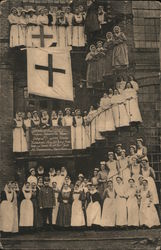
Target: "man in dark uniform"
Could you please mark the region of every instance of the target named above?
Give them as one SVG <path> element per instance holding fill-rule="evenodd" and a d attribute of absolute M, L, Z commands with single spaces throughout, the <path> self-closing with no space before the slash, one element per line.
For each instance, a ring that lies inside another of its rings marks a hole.
<path fill-rule="evenodd" d="M 44 177 L 44 186 L 40 189 L 39 194 L 39 206 L 42 211 L 43 219 L 43 226 L 47 227 L 47 220 L 48 218 L 50 228 L 52 225 L 52 213 L 53 207 L 54 207 L 56 203 L 55 202 L 55 194 L 53 190 L 49 185 L 49 177 Z"/>
<path fill-rule="evenodd" d="M 100 25 L 98 18 L 98 0 L 87 0 L 87 12 L 85 22 L 85 32 L 87 36 L 87 40 L 89 44 L 89 45 L 95 42 L 96 41 L 99 34 L 101 28 Z"/>

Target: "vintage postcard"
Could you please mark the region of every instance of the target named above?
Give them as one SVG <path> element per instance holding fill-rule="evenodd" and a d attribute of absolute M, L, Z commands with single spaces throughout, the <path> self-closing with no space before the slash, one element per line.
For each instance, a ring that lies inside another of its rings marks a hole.
<path fill-rule="evenodd" d="M 161 1 L 105 0 L 0 0 L 0 148 L 0 249 L 27 249 L 94 250 L 161 249 L 161 93 Z"/>

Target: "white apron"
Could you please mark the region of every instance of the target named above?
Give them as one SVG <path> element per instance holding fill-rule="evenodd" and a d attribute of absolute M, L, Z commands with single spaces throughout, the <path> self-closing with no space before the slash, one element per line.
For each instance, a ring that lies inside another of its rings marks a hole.
<path fill-rule="evenodd" d="M 82 208 L 82 204 L 81 200 L 79 200 L 80 193 L 74 193 L 73 196 L 74 201 L 73 202 L 72 206 L 71 221 L 71 226 L 76 227 L 78 227 L 85 226 L 85 221 L 84 214 Z"/>
<path fill-rule="evenodd" d="M 33 204 L 31 200 L 32 193 L 31 195 L 30 191 L 29 193 L 24 192 L 25 199 L 23 200 L 22 201 L 20 207 L 20 221 L 19 226 L 22 227 L 33 227 L 34 215 Z"/>
<path fill-rule="evenodd" d="M 1 226 L 1 230 L 4 232 L 13 232 L 14 224 L 14 215 L 15 217 L 14 210 L 14 205 L 12 201 L 13 197 L 13 193 L 10 194 L 6 192 L 6 194 L 7 200 L 2 201 L 1 206 L 1 221 L 2 225 Z"/>
<path fill-rule="evenodd" d="M 108 197 L 106 197 L 104 201 L 103 206 L 101 221 L 101 226 L 106 227 L 114 227 L 116 222 L 116 206 L 115 193 L 113 190 L 112 192 L 108 190 Z"/>

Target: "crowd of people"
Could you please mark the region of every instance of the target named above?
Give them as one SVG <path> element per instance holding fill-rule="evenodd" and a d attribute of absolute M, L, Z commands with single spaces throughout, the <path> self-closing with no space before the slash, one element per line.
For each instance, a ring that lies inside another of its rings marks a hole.
<path fill-rule="evenodd" d="M 139 89 L 138 83 L 134 79 L 131 75 L 129 78 L 127 82 L 122 78 L 118 78 L 116 84 L 116 89 L 109 89 L 109 93 L 105 93 L 101 99 L 97 109 L 96 109 L 91 105 L 90 109 L 83 112 L 79 109 L 74 110 L 73 112 L 70 108 L 66 108 L 64 113 L 61 109 L 57 112 L 54 110 L 52 111 L 50 117 L 46 109 L 40 112 L 36 111 L 24 113 L 25 112 L 17 112 L 14 120 L 13 129 L 13 152 L 24 152 L 28 151 L 28 146 L 27 144 L 28 140 L 29 128 L 41 128 L 45 129 L 53 127 L 62 126 L 71 126 L 71 135 L 72 149 L 85 149 L 89 147 L 98 140 L 104 140 L 103 132 L 109 132 L 114 131 L 122 127 L 127 127 L 133 125 L 139 126 L 137 125 L 142 122 L 142 119 L 138 103 L 138 98 L 137 93 Z"/>
<path fill-rule="evenodd" d="M 46 47 L 50 46 L 54 44 L 60 47 L 69 46 L 80 47 L 84 47 L 87 41 L 86 36 L 87 31 L 90 30 L 90 26 L 93 26 L 92 31 L 96 29 L 101 32 L 103 28 L 107 23 L 107 15 L 105 11 L 103 6 L 97 6 L 97 9 L 93 8 L 93 1 L 87 0 L 87 4 L 86 9 L 82 5 L 74 7 L 74 9 L 69 6 L 52 6 L 48 9 L 43 7 L 38 9 L 37 10 L 33 8 L 25 9 L 21 7 L 17 8 L 13 7 L 9 16 L 8 19 L 11 26 L 10 35 L 10 47 L 22 46 L 31 47 Z M 40 38 L 36 40 L 34 36 L 40 34 L 42 27 L 44 34 L 48 36 L 45 40 L 44 45 L 40 44 Z M 90 23 L 92 17 L 94 23 L 93 23 Z M 94 24 L 97 24 L 94 28 Z"/>
<path fill-rule="evenodd" d="M 47 174 L 43 166 L 39 166 L 38 169 L 32 168 L 29 170 L 30 174 L 27 178 L 21 190 L 17 182 L 13 181 L 7 183 L 4 189 L 1 193 L 0 214 L 0 230 L 4 232 L 10 232 L 14 233 L 19 231 L 19 229 L 27 230 L 33 228 L 38 229 L 56 226 L 65 228 L 72 227 L 89 227 L 93 226 L 112 227 L 122 227 L 126 226 L 133 227 L 138 227 L 145 226 L 149 228 L 160 225 L 159 215 L 157 209 L 159 202 L 155 181 L 155 173 L 154 168 L 150 167 L 147 155 L 147 148 L 144 146 L 142 138 L 137 138 L 137 145 L 130 145 L 129 151 L 129 155 L 127 155 L 121 144 L 117 144 L 115 152 L 108 152 L 108 162 L 100 161 L 100 168 L 95 167 L 88 177 L 81 172 L 75 180 L 76 181 L 72 181 L 67 170 L 64 166 L 60 169 L 51 168 Z"/>
<path fill-rule="evenodd" d="M 113 75 L 114 70 L 122 68 L 126 69 L 129 65 L 128 54 L 127 39 L 125 35 L 121 30 L 119 26 L 115 26 L 113 29 L 113 33 L 111 32 L 107 32 L 106 36 L 106 40 L 103 44 L 103 41 L 98 41 L 95 46 L 93 43 L 90 47 L 90 51 L 87 55 L 86 57 L 87 67 L 87 86 L 88 88 L 92 88 L 94 84 L 103 82 L 104 81 L 104 77 Z"/>

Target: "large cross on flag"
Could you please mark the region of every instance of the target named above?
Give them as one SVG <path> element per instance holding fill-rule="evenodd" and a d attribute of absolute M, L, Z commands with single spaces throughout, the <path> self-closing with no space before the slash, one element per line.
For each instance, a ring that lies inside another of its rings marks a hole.
<path fill-rule="evenodd" d="M 35 64 L 35 69 L 39 70 L 43 70 L 48 71 L 49 79 L 49 83 L 47 84 L 51 87 L 53 87 L 53 73 L 55 72 L 65 74 L 65 70 L 63 69 L 53 68 L 53 56 L 52 54 L 48 54 L 48 66 L 36 65 Z"/>
<path fill-rule="evenodd" d="M 31 37 L 32 41 L 34 47 L 48 47 L 52 45 L 52 44 L 55 40 L 55 34 L 53 34 L 52 28 L 48 26 L 37 26 L 33 27 L 33 28 Z"/>
<path fill-rule="evenodd" d="M 31 94 L 58 99 L 73 101 L 73 88 L 72 77 L 71 64 L 70 51 L 66 49 L 55 48 L 51 47 L 51 48 L 42 49 L 36 48 L 31 48 L 27 49 L 27 53 L 28 83 L 28 92 Z"/>

